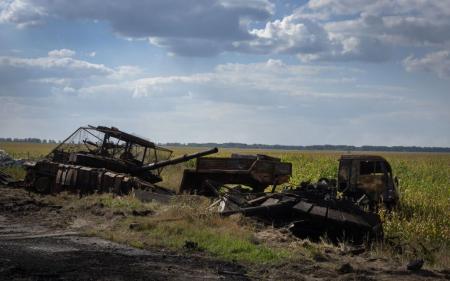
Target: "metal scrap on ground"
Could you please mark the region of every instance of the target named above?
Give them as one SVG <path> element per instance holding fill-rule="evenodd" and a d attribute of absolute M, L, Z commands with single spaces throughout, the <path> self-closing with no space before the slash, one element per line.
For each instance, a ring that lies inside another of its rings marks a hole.
<path fill-rule="evenodd" d="M 6 167 L 21 166 L 26 161 L 22 159 L 15 159 L 8 154 L 8 153 L 1 149 L 0 150 L 0 167 Z"/>
<path fill-rule="evenodd" d="M 1 149 L 0 150 L 0 184 L 5 185 L 11 185 L 16 183 L 16 180 L 11 176 L 3 171 L 2 170 L 2 169 L 12 167 L 19 167 L 23 165 L 25 161 L 26 160 L 20 159 L 15 159 L 8 154 L 8 153 Z"/>
<path fill-rule="evenodd" d="M 238 191 L 228 192 L 215 203 L 219 212 L 226 216 L 238 213 L 256 218 L 270 225 L 277 227 L 286 227 L 296 236 L 316 240 L 324 236 L 335 242 L 345 240 L 357 243 L 382 238 L 383 232 L 380 218 L 377 213 L 366 211 L 349 199 L 338 198 L 335 189 L 323 183 L 309 185 L 305 188 L 300 187 L 275 193 L 242 193 Z"/>

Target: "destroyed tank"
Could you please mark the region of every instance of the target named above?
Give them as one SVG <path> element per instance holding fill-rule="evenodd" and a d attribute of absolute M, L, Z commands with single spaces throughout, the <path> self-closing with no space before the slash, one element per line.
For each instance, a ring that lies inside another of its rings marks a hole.
<path fill-rule="evenodd" d="M 113 127 L 93 126 L 79 128 L 65 140 L 49 153 L 43 160 L 25 164 L 26 171 L 25 186 L 29 189 L 43 194 L 56 193 L 64 190 L 78 192 L 82 194 L 96 192 L 111 192 L 125 195 L 134 189 L 143 189 L 165 193 L 172 193 L 172 192 L 155 184 L 162 181 L 161 172 L 165 166 L 176 164 L 218 152 L 216 148 L 193 154 L 170 159 L 173 151 L 159 146 L 154 143 L 145 139 L 122 131 Z"/>

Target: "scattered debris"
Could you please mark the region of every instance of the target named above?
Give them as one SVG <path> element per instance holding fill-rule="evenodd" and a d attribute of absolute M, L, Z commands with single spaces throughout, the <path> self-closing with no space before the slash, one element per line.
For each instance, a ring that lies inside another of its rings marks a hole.
<path fill-rule="evenodd" d="M 13 159 L 8 153 L 1 149 L 0 150 L 0 167 L 4 167 L 21 166 L 26 161 L 22 159 Z"/>
<path fill-rule="evenodd" d="M 1 149 L 0 150 L 0 168 L 14 167 L 18 166 L 22 166 L 25 162 L 25 160 L 21 159 L 13 159 L 8 153 Z M 17 182 L 13 177 L 4 172 L 4 171 L 0 170 L 0 185 L 7 186 L 14 186 Z"/>
<path fill-rule="evenodd" d="M 335 242 L 346 240 L 358 244 L 375 239 L 383 238 L 383 231 L 380 217 L 376 213 L 365 211 L 348 199 L 340 199 L 336 197 L 336 189 L 329 186 L 317 185 L 309 188 L 297 188 L 277 193 L 256 194 L 252 193 L 240 193 L 234 190 L 226 194 L 214 203 L 220 213 L 225 216 L 238 213 L 253 217 L 276 227 L 288 227 L 293 234 L 299 237 L 317 240 L 324 236 Z"/>
<path fill-rule="evenodd" d="M 420 270 L 424 264 L 424 260 L 422 259 L 414 259 L 416 260 L 411 260 L 407 265 L 407 270 L 414 271 Z"/>
<path fill-rule="evenodd" d="M 14 182 L 14 178 L 13 178 L 9 175 L 1 171 L 0 172 L 0 184 L 3 185 L 7 186 L 8 185 L 12 182 Z"/>

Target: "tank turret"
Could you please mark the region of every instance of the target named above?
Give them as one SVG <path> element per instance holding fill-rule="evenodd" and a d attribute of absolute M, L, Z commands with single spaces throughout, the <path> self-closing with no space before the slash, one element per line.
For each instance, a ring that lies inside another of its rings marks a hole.
<path fill-rule="evenodd" d="M 46 156 L 43 160 L 25 165 L 27 172 L 25 182 L 27 187 L 41 193 L 53 193 L 65 190 L 70 190 L 83 192 L 98 191 L 125 193 L 134 188 L 155 188 L 154 184 L 162 181 L 161 172 L 165 166 L 172 165 L 217 152 L 217 148 L 193 154 L 170 159 L 173 152 L 146 139 L 122 131 L 113 127 L 93 126 L 79 128 Z"/>

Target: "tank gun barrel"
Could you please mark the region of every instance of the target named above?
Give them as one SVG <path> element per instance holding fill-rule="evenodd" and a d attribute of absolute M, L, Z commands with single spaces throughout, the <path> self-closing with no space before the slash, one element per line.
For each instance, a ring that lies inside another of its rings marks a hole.
<path fill-rule="evenodd" d="M 200 152 L 191 154 L 186 154 L 182 156 L 171 159 L 166 160 L 152 163 L 138 168 L 133 171 L 138 172 L 139 172 L 158 169 L 166 166 L 173 165 L 184 162 L 189 161 L 189 160 L 216 153 L 218 152 L 218 148 L 217 147 L 215 148 Z"/>

